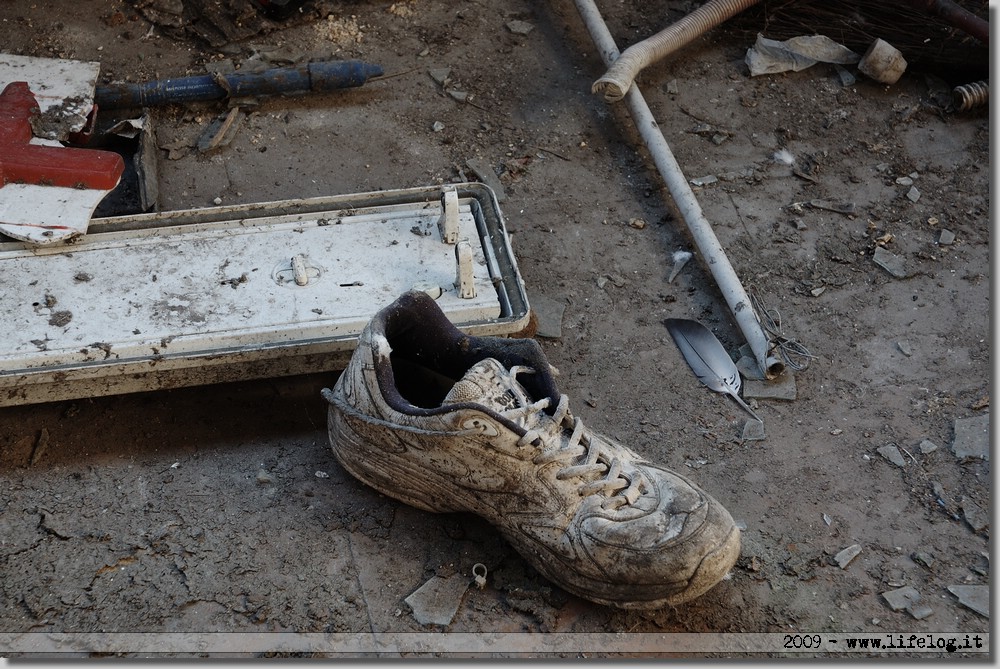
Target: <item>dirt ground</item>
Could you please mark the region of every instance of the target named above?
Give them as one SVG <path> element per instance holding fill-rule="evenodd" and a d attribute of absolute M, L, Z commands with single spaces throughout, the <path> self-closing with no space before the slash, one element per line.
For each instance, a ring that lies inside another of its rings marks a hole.
<path fill-rule="evenodd" d="M 572 2 L 399 0 L 314 3 L 285 23 L 246 18 L 227 38 L 175 19 L 163 8 L 197 3 L 37 0 L 0 5 L 2 48 L 9 53 L 100 61 L 102 82 L 169 78 L 257 58 L 276 65 L 312 59 L 357 58 L 382 65 L 387 76 L 337 93 L 259 99 L 230 145 L 208 156 L 192 149 L 210 120 L 226 110 L 220 101 L 154 109 L 161 210 L 384 190 L 476 179 L 466 161 L 477 157 L 491 165 L 503 183 L 502 209 L 530 301 L 564 307 L 557 336 L 538 337 L 584 423 L 689 476 L 723 503 L 744 529 L 742 555 L 729 577 L 698 600 L 675 609 L 640 612 L 601 607 L 567 594 L 540 577 L 484 522 L 470 515 L 431 515 L 399 504 L 354 481 L 339 467 L 328 448 L 321 388 L 333 386 L 335 372 L 0 408 L 0 632 L 529 632 L 986 633 L 990 620 L 959 602 L 949 585 L 990 585 L 991 466 L 987 456 L 955 454 L 956 423 L 990 415 L 990 139 L 987 107 L 959 113 L 947 108 L 956 82 L 911 70 L 887 87 L 862 77 L 845 86 L 832 66 L 822 64 L 794 73 L 750 77 L 744 58 L 752 39 L 717 29 L 641 74 L 640 86 L 687 179 L 718 178 L 693 188 L 742 282 L 780 315 L 781 329 L 815 357 L 793 376 L 795 399 L 751 399 L 768 433 L 763 441 L 740 440 L 746 416 L 734 401 L 699 384 L 662 324 L 669 317 L 701 320 L 734 355 L 744 341 L 708 270 L 696 257 L 669 283 L 675 250 L 696 251 L 622 104 L 609 104 L 589 92 L 603 65 Z M 421 625 L 403 600 L 434 575 L 470 574 L 476 562 L 489 568 L 486 588 L 469 588 L 449 626 Z M 691 2 L 599 2 L 621 48 L 657 31 L 700 4 Z M 927 608 L 892 610 L 882 593 L 912 585 Z M 873 260 L 878 248 L 905 264 L 898 278 Z M 803 204 L 817 201 L 854 205 L 850 214 Z M 834 557 L 855 544 L 861 552 L 842 568 Z M 451 69 L 444 86 L 428 72 Z M 794 165 L 774 158 L 783 149 Z"/>

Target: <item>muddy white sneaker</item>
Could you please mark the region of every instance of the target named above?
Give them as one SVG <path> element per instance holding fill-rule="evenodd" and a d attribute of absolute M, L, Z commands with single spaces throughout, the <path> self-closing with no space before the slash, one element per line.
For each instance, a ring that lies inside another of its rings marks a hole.
<path fill-rule="evenodd" d="M 540 346 L 533 340 L 467 336 L 453 326 L 428 295 L 411 291 L 378 313 L 365 328 L 353 357 L 332 390 L 324 389 L 323 395 L 329 402 L 329 433 L 334 455 L 350 474 L 390 497 L 431 512 L 472 512 L 490 521 L 533 567 L 565 590 L 598 603 L 626 608 L 653 608 L 678 604 L 699 596 L 720 581 L 737 560 L 741 537 L 729 513 L 715 500 L 679 474 L 646 461 L 627 447 L 587 428 L 569 412 L 567 396 L 559 394 Z"/>

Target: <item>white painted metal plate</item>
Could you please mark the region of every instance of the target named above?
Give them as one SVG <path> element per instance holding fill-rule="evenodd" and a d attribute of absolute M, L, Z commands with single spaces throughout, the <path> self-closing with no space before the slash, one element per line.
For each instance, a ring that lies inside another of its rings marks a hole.
<path fill-rule="evenodd" d="M 469 334 L 510 334 L 527 326 L 527 301 L 494 196 L 481 184 L 463 184 L 459 187 L 459 239 L 471 242 L 474 297 L 460 298 L 457 289 L 456 245 L 444 243 L 438 225 L 443 213 L 440 187 L 94 220 L 90 233 L 66 247 L 31 247 L 19 242 L 0 243 L 0 405 L 98 395 L 261 376 L 320 371 L 341 366 L 345 357 L 331 354 L 352 350 L 364 325 L 381 308 L 412 287 L 441 293 L 438 303 L 453 322 Z"/>
<path fill-rule="evenodd" d="M 38 103 L 41 114 L 31 121 L 35 136 L 53 140 L 66 141 L 72 133 L 82 130 L 93 107 L 96 84 L 100 71 L 100 63 L 73 60 L 32 57 L 0 53 L 0 91 L 11 83 L 21 81 L 27 82 Z"/>

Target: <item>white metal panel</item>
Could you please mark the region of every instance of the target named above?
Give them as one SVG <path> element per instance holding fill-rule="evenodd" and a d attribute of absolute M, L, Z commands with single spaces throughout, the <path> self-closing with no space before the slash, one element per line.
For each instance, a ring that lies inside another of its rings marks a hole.
<path fill-rule="evenodd" d="M 438 225 L 443 213 L 439 189 L 414 192 L 415 201 L 347 208 L 320 208 L 305 201 L 215 209 L 179 213 L 173 226 L 169 213 L 118 221 L 63 247 L 32 247 L 18 243 L 0 244 L 0 405 L 86 394 L 95 395 L 164 386 L 156 376 L 184 369 L 182 386 L 199 382 L 198 369 L 234 363 L 260 368 L 251 375 L 269 374 L 266 359 L 282 374 L 316 370 L 316 354 L 350 350 L 374 313 L 414 286 L 441 294 L 437 301 L 449 318 L 466 331 L 482 334 L 507 334 L 527 324 L 526 302 L 520 283 L 502 224 L 491 231 L 484 223 L 483 204 L 490 205 L 490 198 L 464 196 L 458 209 L 459 240 L 470 240 L 475 297 L 464 299 L 456 292 L 456 245 L 443 242 Z M 286 359 L 309 356 L 308 366 L 300 369 Z M 510 293 L 517 293 L 522 312 L 512 313 Z M 145 221 L 157 225 L 120 230 Z M 217 380 L 218 369 L 204 376 Z"/>

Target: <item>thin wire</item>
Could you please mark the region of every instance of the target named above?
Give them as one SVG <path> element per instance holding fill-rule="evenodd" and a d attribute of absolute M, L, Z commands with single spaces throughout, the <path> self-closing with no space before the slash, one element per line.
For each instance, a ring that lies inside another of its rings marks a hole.
<path fill-rule="evenodd" d="M 810 361 L 816 358 L 803 344 L 783 334 L 781 327 L 781 321 L 780 312 L 776 309 L 770 309 L 766 307 L 756 290 L 752 286 L 748 292 L 752 307 L 756 315 L 774 348 L 787 366 L 796 371 L 802 371 L 808 368 Z"/>

